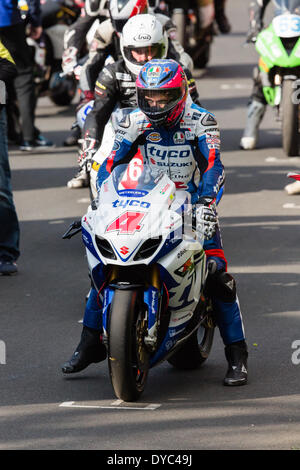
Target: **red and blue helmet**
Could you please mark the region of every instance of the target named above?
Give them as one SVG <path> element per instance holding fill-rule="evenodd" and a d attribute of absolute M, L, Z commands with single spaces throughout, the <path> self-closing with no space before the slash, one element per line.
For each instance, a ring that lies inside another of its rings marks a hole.
<path fill-rule="evenodd" d="M 137 95 L 138 106 L 141 110 L 155 127 L 171 127 L 177 124 L 183 114 L 188 93 L 188 87 L 187 78 L 180 64 L 173 60 L 169 59 L 153 59 L 145 64 L 141 70 L 136 81 Z"/>

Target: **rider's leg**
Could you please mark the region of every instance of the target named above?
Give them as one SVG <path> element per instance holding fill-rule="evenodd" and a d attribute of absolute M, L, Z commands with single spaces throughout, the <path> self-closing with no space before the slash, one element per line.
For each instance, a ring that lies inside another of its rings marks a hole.
<path fill-rule="evenodd" d="M 106 348 L 101 339 L 102 327 L 102 320 L 101 309 L 97 301 L 97 293 L 96 289 L 92 288 L 89 295 L 86 305 L 80 342 L 69 360 L 63 364 L 62 369 L 63 373 L 71 373 L 78 372 L 84 369 L 92 363 L 96 363 L 102 361 L 106 358 L 107 354 Z"/>
<path fill-rule="evenodd" d="M 221 238 L 218 230 L 212 240 L 206 241 L 204 246 L 208 261 L 209 273 L 206 285 L 207 292 L 212 300 L 215 319 L 221 335 L 225 348 L 225 356 L 228 363 L 228 367 L 226 375 L 224 379 L 224 385 L 242 385 L 247 383 L 247 361 L 248 353 L 239 301 L 237 296 L 235 279 L 227 271 L 227 262 L 222 247 Z"/>
<path fill-rule="evenodd" d="M 247 117 L 246 124 L 243 135 L 241 139 L 240 144 L 241 148 L 245 150 L 251 150 L 256 148 L 258 137 L 259 126 L 262 120 L 266 110 L 266 101 L 263 92 L 261 73 L 257 67 L 255 67 L 253 75 L 253 89 L 252 93 L 247 109 Z"/>

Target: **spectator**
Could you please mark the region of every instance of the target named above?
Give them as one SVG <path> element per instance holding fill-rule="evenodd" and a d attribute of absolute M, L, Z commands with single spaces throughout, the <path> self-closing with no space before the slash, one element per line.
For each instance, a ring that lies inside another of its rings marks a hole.
<path fill-rule="evenodd" d="M 11 80 L 16 76 L 17 72 L 15 65 L 11 56 L 0 41 L 0 275 L 9 275 L 17 273 L 17 268 L 16 261 L 19 256 L 19 225 L 12 194 L 10 176 L 10 169 L 8 157 L 6 120 L 5 103 L 6 94 L 5 87 L 5 83 Z"/>
<path fill-rule="evenodd" d="M 231 30 L 231 26 L 229 22 L 225 12 L 226 0 L 214 0 L 215 10 L 215 16 L 216 22 L 220 31 L 222 34 L 226 34 L 230 32 Z"/>
<path fill-rule="evenodd" d="M 26 41 L 25 28 L 25 24 L 21 17 L 20 11 L 18 7 L 18 0 L 0 0 L 0 39 L 5 47 L 8 49 L 16 65 L 18 74 L 14 81 L 21 119 L 22 126 L 23 140 L 20 149 L 26 151 L 31 151 L 35 148 L 48 147 L 53 145 L 52 142 L 46 140 L 34 126 L 36 101 L 35 88 L 33 74 L 33 66 L 32 59 L 29 47 Z M 39 38 L 42 32 L 41 21 L 40 0 L 27 0 L 29 11 L 27 20 L 29 25 L 30 37 L 36 40 Z"/>

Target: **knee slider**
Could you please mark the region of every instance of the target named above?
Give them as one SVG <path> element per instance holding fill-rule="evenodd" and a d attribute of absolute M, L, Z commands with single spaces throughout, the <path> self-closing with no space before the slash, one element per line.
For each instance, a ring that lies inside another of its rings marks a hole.
<path fill-rule="evenodd" d="M 207 295 L 218 299 L 224 302 L 234 302 L 236 299 L 236 284 L 235 280 L 232 275 L 224 271 L 218 271 L 213 274 L 209 274 L 206 283 L 205 290 Z"/>

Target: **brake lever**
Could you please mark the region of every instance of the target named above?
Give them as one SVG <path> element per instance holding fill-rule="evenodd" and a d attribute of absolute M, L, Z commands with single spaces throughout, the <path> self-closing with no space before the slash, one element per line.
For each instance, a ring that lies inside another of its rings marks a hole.
<path fill-rule="evenodd" d="M 81 220 L 79 221 L 75 221 L 70 225 L 68 229 L 62 237 L 62 239 L 70 239 L 74 236 L 80 232 L 81 232 Z M 71 231 L 76 230 L 73 232 Z"/>

